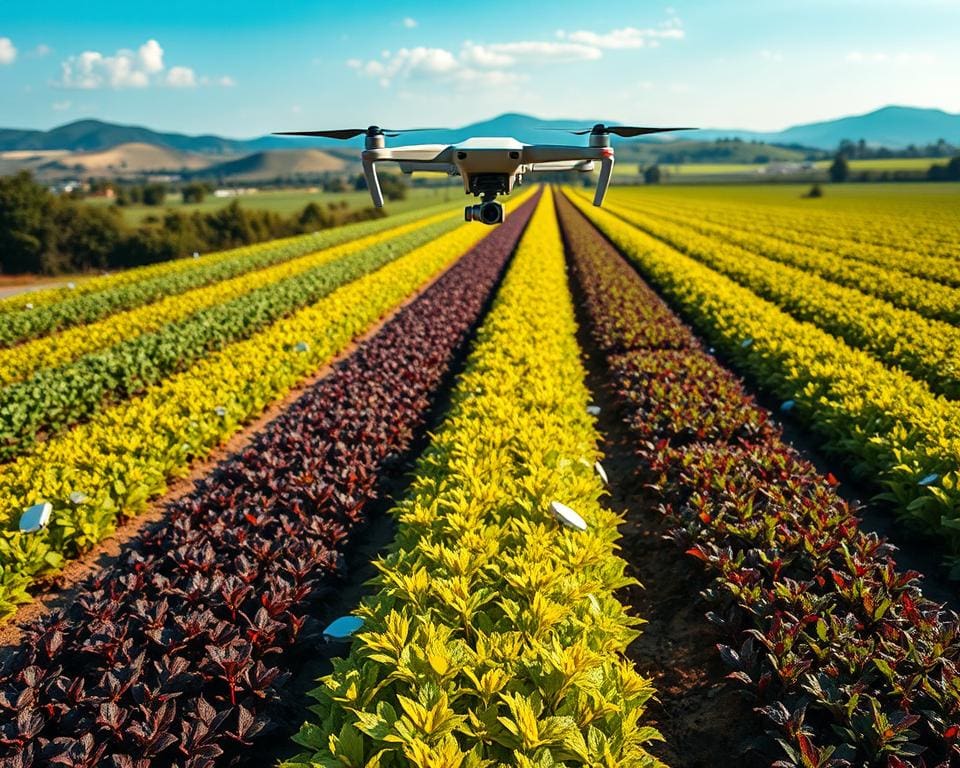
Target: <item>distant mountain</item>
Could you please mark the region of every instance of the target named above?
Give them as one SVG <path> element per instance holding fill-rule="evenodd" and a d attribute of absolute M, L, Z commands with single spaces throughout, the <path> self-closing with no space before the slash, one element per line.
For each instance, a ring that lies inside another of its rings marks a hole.
<path fill-rule="evenodd" d="M 82 120 L 47 131 L 0 129 L 0 151 L 48 150 L 95 151 L 131 143 L 149 144 L 177 151 L 211 155 L 239 156 L 268 150 L 322 148 L 342 157 L 354 155 L 362 145 L 362 137 L 345 143 L 325 139 L 267 136 L 248 140 L 228 139 L 213 135 L 191 136 L 174 133 L 159 133 L 143 127 L 117 125 L 95 120 Z M 694 138 L 700 141 L 729 138 L 778 144 L 799 145 L 826 150 L 834 149 L 844 139 L 856 141 L 862 138 L 871 144 L 896 148 L 933 143 L 942 138 L 950 143 L 960 145 L 960 116 L 938 110 L 890 105 L 867 114 L 795 126 L 778 132 L 759 132 L 737 129 L 706 129 L 690 134 L 664 134 L 646 140 L 659 142 Z M 552 128 L 584 128 L 601 119 L 542 120 L 525 114 L 507 113 L 492 119 L 452 129 L 430 130 L 404 135 L 396 144 L 427 143 L 452 143 L 470 136 L 510 136 L 529 143 L 563 143 L 573 138 Z M 276 126 L 280 129 L 349 127 L 336 125 L 285 125 Z"/>
<path fill-rule="evenodd" d="M 118 125 L 95 120 L 80 120 L 48 131 L 0 129 L 0 151 L 23 150 L 52 150 L 93 151 L 107 149 L 123 144 L 135 143 L 152 145 L 180 151 L 207 154 L 240 154 L 251 151 L 247 142 L 227 139 L 212 135 L 190 136 L 173 133 L 159 133 L 143 127 Z"/>
<path fill-rule="evenodd" d="M 869 144 L 898 150 L 912 144 L 920 146 L 935 143 L 941 138 L 954 145 L 960 145 L 960 115 L 948 113 L 941 110 L 899 106 L 888 106 L 866 114 L 795 126 L 776 132 L 758 132 L 742 130 L 707 130 L 696 133 L 698 139 L 739 138 L 777 144 L 798 145 L 822 149 L 834 149 L 844 140 L 856 141 L 863 139 Z"/>

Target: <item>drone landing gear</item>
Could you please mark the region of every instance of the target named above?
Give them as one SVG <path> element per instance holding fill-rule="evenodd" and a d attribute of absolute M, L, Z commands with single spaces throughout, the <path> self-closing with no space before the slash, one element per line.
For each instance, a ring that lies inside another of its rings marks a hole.
<path fill-rule="evenodd" d="M 496 192 L 483 192 L 480 204 L 465 207 L 465 221 L 469 222 L 474 221 L 480 222 L 489 225 L 495 225 L 503 222 L 504 214 L 502 205 L 496 201 Z"/>

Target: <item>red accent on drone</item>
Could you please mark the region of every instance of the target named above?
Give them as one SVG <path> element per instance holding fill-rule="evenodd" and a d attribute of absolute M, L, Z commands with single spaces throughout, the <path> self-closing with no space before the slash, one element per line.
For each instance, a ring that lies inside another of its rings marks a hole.
<path fill-rule="evenodd" d="M 609 147 L 604 147 L 606 148 L 602 148 L 600 153 L 602 158 L 610 158 L 614 156 L 614 152 L 613 148 Z"/>

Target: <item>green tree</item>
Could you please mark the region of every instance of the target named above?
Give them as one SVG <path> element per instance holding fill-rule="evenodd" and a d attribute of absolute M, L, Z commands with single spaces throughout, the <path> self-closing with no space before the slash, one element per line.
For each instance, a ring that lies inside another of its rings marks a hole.
<path fill-rule="evenodd" d="M 833 162 L 829 169 L 829 175 L 832 182 L 845 182 L 849 178 L 850 170 L 847 160 L 844 154 L 838 153 L 835 157 Z"/>
<path fill-rule="evenodd" d="M 44 187 L 36 183 L 28 172 L 22 172 L 13 176 L 0 178 L 0 257 L 3 271 L 7 273 L 40 272 L 43 266 L 42 261 L 43 255 L 49 248 L 54 236 L 51 214 L 57 202 L 54 196 Z"/>
<path fill-rule="evenodd" d="M 182 196 L 184 204 L 198 203 L 202 203 L 209 190 L 208 185 L 201 183 L 195 182 L 187 185 L 182 188 Z"/>
<path fill-rule="evenodd" d="M 656 184 L 661 182 L 661 173 L 659 165 L 654 164 L 644 170 L 644 180 L 646 184 Z"/>
<path fill-rule="evenodd" d="M 167 192 L 167 188 L 165 184 L 159 183 L 152 183 L 144 186 L 142 194 L 142 199 L 144 204 L 150 206 L 160 206 L 164 204 Z"/>

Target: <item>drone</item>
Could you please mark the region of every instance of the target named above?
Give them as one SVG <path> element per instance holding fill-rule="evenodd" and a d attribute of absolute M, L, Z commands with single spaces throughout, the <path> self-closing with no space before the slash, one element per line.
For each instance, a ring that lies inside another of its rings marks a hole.
<path fill-rule="evenodd" d="M 587 129 L 549 128 L 588 137 L 588 146 L 525 144 L 508 137 L 475 137 L 452 145 L 432 144 L 386 147 L 386 139 L 418 131 L 445 130 L 426 128 L 392 130 L 373 125 L 366 128 L 331 130 L 281 132 L 273 135 L 319 137 L 347 140 L 364 135 L 365 147 L 361 155 L 363 171 L 374 206 L 381 209 L 384 203 L 377 172 L 377 163 L 395 161 L 404 175 L 419 172 L 437 172 L 462 176 L 465 194 L 480 197 L 481 203 L 465 207 L 465 220 L 495 225 L 503 222 L 503 206 L 495 199 L 499 195 L 509 195 L 527 172 L 593 172 L 597 160 L 601 167 L 594 198 L 594 206 L 601 206 L 610 183 L 614 162 L 614 151 L 610 139 L 611 135 L 627 138 L 650 134 L 696 129 L 675 127 L 663 128 L 628 126 L 607 126 L 599 123 Z"/>

